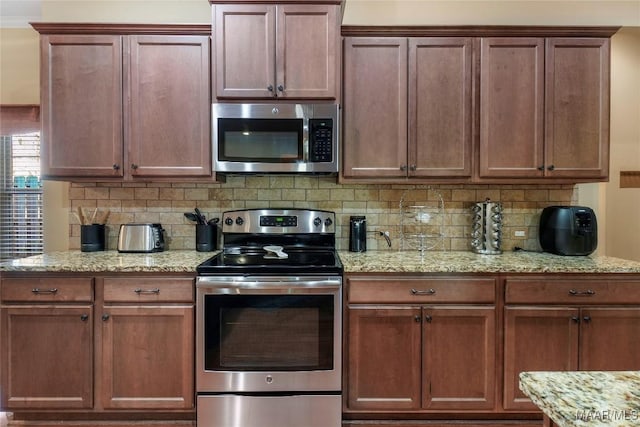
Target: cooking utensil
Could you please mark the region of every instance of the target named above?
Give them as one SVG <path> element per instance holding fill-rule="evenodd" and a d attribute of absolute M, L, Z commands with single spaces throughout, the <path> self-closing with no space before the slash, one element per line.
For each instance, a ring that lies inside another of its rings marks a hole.
<path fill-rule="evenodd" d="M 209 225 L 217 225 L 219 223 L 219 219 L 220 218 L 216 217 L 211 219 L 206 223 Z"/>
<path fill-rule="evenodd" d="M 194 209 L 196 216 L 197 214 L 198 218 L 197 222 L 200 224 L 207 224 L 206 218 L 200 211 L 197 207 Z"/>
<path fill-rule="evenodd" d="M 199 223 L 199 218 L 195 213 L 189 212 L 185 212 L 184 215 L 188 220 L 193 221 Z"/>
<path fill-rule="evenodd" d="M 265 256 L 265 258 L 269 258 L 286 259 L 288 258 L 288 254 L 285 253 L 282 246 L 268 245 L 270 246 L 264 246 L 263 249 L 268 252 Z"/>

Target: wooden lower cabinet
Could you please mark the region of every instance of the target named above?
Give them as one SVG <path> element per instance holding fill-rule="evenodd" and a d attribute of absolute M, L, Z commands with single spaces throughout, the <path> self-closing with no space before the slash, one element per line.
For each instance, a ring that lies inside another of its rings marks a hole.
<path fill-rule="evenodd" d="M 494 297 L 494 279 L 460 278 L 428 278 L 382 277 L 348 277 L 348 298 L 346 338 L 348 356 L 346 366 L 346 398 L 347 412 L 377 411 L 422 414 L 432 412 L 493 411 L 496 403 L 496 322 L 495 307 L 490 304 L 453 304 L 458 301 L 474 300 L 491 303 Z M 426 304 L 431 299 L 435 304 Z"/>
<path fill-rule="evenodd" d="M 193 306 L 158 306 L 154 307 L 136 306 L 105 307 L 102 319 L 102 399 L 105 409 L 187 409 L 194 406 L 193 361 L 194 329 L 193 325 L 194 311 Z"/>
<path fill-rule="evenodd" d="M 569 279 L 559 276 L 551 276 L 507 279 L 505 291 L 504 328 L 504 361 L 503 406 L 505 410 L 533 411 L 538 409 L 519 389 L 519 373 L 523 371 L 610 370 L 640 370 L 640 313 L 640 280 L 626 277 L 614 278 L 608 275 L 593 275 Z"/>
<path fill-rule="evenodd" d="M 194 378 L 195 305 L 193 276 L 117 275 L 108 277 L 75 275 L 64 276 L 14 273 L 0 276 L 1 307 L 0 312 L 0 411 L 12 412 L 8 426 L 35 427 L 56 425 L 128 427 L 179 427 L 195 425 Z"/>
<path fill-rule="evenodd" d="M 418 410 L 421 404 L 421 309 L 414 307 L 387 307 L 381 308 L 349 307 L 348 349 L 349 353 L 348 365 L 347 398 L 349 409 L 368 410 Z"/>
<path fill-rule="evenodd" d="M 1 353 L 2 367 L 2 407 L 13 410 L 28 409 L 85 409 L 93 407 L 93 309 L 90 305 L 74 306 L 51 306 L 40 306 L 32 305 L 3 307 L 0 323 L 2 327 Z"/>

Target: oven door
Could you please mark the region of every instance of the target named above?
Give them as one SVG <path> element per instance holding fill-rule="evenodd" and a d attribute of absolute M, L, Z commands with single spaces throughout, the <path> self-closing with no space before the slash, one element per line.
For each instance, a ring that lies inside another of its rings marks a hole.
<path fill-rule="evenodd" d="M 341 390 L 341 289 L 342 277 L 266 277 L 246 276 L 230 277 L 200 276 L 197 281 L 196 363 L 197 367 L 196 386 L 198 392 L 286 392 L 337 391 Z"/>

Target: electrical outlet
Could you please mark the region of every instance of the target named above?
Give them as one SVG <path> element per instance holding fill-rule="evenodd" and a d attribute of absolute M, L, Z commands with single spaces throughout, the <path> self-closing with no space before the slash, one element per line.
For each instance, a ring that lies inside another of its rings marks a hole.
<path fill-rule="evenodd" d="M 518 239 L 527 239 L 528 235 L 527 237 L 528 234 L 526 229 L 515 229 L 513 232 L 513 238 Z"/>

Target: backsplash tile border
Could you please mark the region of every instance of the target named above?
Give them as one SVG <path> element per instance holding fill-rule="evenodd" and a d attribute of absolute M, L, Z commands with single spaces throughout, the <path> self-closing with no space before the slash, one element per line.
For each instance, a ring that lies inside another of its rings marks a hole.
<path fill-rule="evenodd" d="M 350 215 L 366 215 L 369 235 L 367 245 L 368 250 L 397 250 L 400 246 L 400 200 L 404 194 L 406 200 L 429 203 L 436 200 L 436 192 L 441 193 L 444 203 L 444 250 L 470 250 L 471 206 L 488 198 L 503 205 L 504 213 L 502 250 L 511 250 L 515 245 L 532 250 L 539 250 L 537 232 L 540 211 L 546 206 L 576 204 L 578 197 L 578 187 L 574 185 L 480 185 L 462 184 L 450 185 L 378 184 L 338 184 L 335 177 L 325 176 L 229 176 L 226 183 L 178 183 L 160 182 L 142 183 L 136 182 L 114 183 L 71 183 L 69 190 L 70 207 L 69 218 L 70 249 L 80 249 L 80 224 L 72 213 L 79 206 L 88 211 L 109 209 L 107 249 L 116 249 L 119 224 L 131 222 L 159 222 L 164 226 L 168 249 L 195 250 L 195 226 L 182 215 L 197 207 L 208 217 L 220 217 L 222 212 L 233 209 L 262 208 L 311 208 L 335 211 L 337 219 L 337 248 L 347 250 L 349 219 Z M 527 231 L 527 239 L 513 238 L 514 229 Z M 380 231 L 389 231 L 393 247 L 388 247 Z"/>

